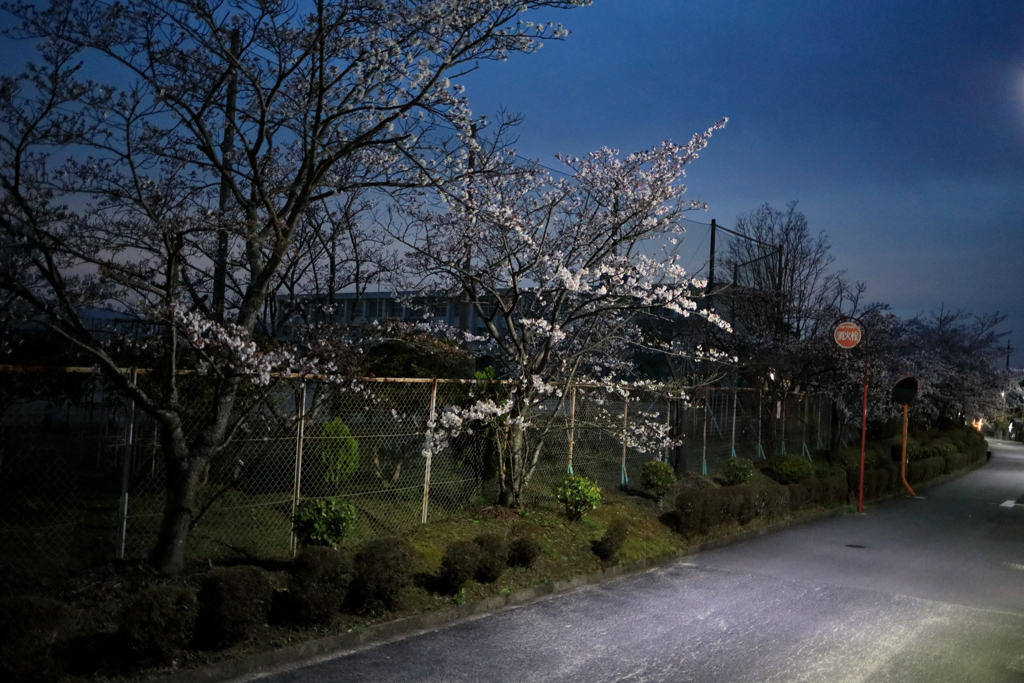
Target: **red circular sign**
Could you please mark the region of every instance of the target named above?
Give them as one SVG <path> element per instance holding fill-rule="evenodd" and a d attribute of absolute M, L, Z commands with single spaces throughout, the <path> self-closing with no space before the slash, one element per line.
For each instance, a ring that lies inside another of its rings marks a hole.
<path fill-rule="evenodd" d="M 849 349 L 854 347 L 861 341 L 862 335 L 862 331 L 859 325 L 853 322 L 848 321 L 839 324 L 835 329 L 834 334 L 834 338 L 837 344 L 844 348 Z"/>

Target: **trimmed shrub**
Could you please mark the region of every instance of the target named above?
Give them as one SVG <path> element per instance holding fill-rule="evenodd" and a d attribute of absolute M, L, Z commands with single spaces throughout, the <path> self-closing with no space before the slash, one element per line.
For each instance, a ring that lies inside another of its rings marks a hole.
<path fill-rule="evenodd" d="M 509 544 L 509 549 L 508 562 L 509 566 L 515 566 L 527 568 L 531 567 L 539 556 L 542 554 L 542 548 L 539 542 L 531 536 L 517 536 L 512 538 Z"/>
<path fill-rule="evenodd" d="M 789 499 L 790 509 L 794 511 L 804 508 L 809 504 L 810 495 L 807 487 L 802 482 L 785 485 L 789 492 Z"/>
<path fill-rule="evenodd" d="M 765 474 L 778 483 L 785 485 L 804 482 L 813 477 L 813 470 L 811 464 L 806 459 L 793 455 L 786 456 L 775 456 L 767 460 L 764 470 Z"/>
<path fill-rule="evenodd" d="M 907 468 L 907 478 L 910 483 L 925 482 L 940 476 L 944 472 L 946 465 L 946 461 L 944 457 L 932 457 L 908 463 Z"/>
<path fill-rule="evenodd" d="M 442 558 L 439 579 L 439 586 L 442 593 L 453 595 L 459 592 L 465 583 L 474 577 L 478 570 L 482 555 L 481 547 L 472 541 L 462 540 L 453 542 L 448 545 Z"/>
<path fill-rule="evenodd" d="M 476 580 L 481 583 L 491 583 L 497 580 L 507 566 L 509 557 L 509 549 L 503 538 L 496 534 L 483 534 L 475 537 L 474 542 L 479 548 L 481 553 L 479 562 L 475 575 Z"/>
<path fill-rule="evenodd" d="M 722 479 L 726 485 L 733 486 L 748 483 L 753 476 L 755 469 L 753 464 L 749 459 L 738 458 L 731 458 L 722 466 Z"/>
<path fill-rule="evenodd" d="M 813 478 L 801 482 L 808 492 L 808 504 L 812 506 L 822 505 L 824 504 L 823 499 L 824 488 L 820 480 Z"/>
<path fill-rule="evenodd" d="M 601 498 L 599 487 L 587 477 L 578 475 L 567 475 L 554 489 L 555 498 L 565 506 L 566 514 L 570 521 L 579 521 L 589 511 L 594 509 L 600 504 Z"/>
<path fill-rule="evenodd" d="M 175 652 L 188 646 L 194 635 L 199 610 L 197 596 L 194 591 L 183 587 L 166 585 L 150 587 L 137 595 L 125 606 L 121 616 L 120 631 L 126 645 L 139 660 L 163 663 L 170 661 Z"/>
<path fill-rule="evenodd" d="M 615 518 L 609 525 L 604 534 L 601 538 L 591 542 L 592 550 L 601 560 L 609 562 L 614 561 L 619 551 L 627 539 L 628 533 L 628 524 L 623 518 Z"/>
<path fill-rule="evenodd" d="M 641 489 L 653 495 L 660 502 L 665 495 L 671 491 L 676 482 L 675 472 L 671 465 L 663 461 L 655 460 L 642 463 L 640 474 L 640 485 Z"/>
<path fill-rule="evenodd" d="M 326 546 L 337 548 L 354 527 L 356 519 L 356 511 L 353 505 L 345 501 L 336 498 L 332 499 L 306 499 L 301 501 L 297 507 L 293 523 L 293 529 L 302 546 Z"/>
<path fill-rule="evenodd" d="M 303 626 L 329 623 L 340 610 L 346 598 L 351 580 L 352 566 L 350 561 L 338 551 L 327 547 L 309 547 L 303 549 L 292 564 L 289 580 L 289 590 L 281 595 L 281 617 L 287 622 Z"/>
<path fill-rule="evenodd" d="M 198 639 L 203 646 L 215 648 L 223 647 L 251 636 L 265 623 L 271 607 L 274 588 L 268 573 L 255 566 L 236 566 L 214 569 L 205 577 L 198 595 L 199 609 L 197 628 Z"/>
<path fill-rule="evenodd" d="M 754 488 L 754 513 L 756 517 L 765 518 L 782 515 L 789 510 L 789 490 L 783 485 L 766 485 Z"/>
<path fill-rule="evenodd" d="M 54 666 L 53 662 L 48 660 L 48 649 L 71 632 L 75 614 L 71 607 L 57 600 L 35 596 L 13 596 L 0 599 L 0 671 L 7 680 L 24 681 L 34 681 L 47 677 L 47 670 Z"/>
<path fill-rule="evenodd" d="M 395 537 L 371 539 L 363 543 L 354 560 L 353 567 L 353 579 L 350 585 L 347 603 L 357 612 L 369 612 L 390 611 L 397 607 L 402 591 L 412 583 L 412 576 L 418 561 L 418 556 L 414 548 L 404 539 Z"/>

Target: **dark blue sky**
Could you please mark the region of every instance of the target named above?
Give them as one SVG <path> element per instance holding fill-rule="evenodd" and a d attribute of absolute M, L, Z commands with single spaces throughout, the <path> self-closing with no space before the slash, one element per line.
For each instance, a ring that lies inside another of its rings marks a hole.
<path fill-rule="evenodd" d="M 767 201 L 779 208 L 796 199 L 814 230 L 830 234 L 837 268 L 868 284 L 868 299 L 887 302 L 903 317 L 945 308 L 1007 313 L 1015 365 L 1024 365 L 1024 86 L 1024 0 L 786 0 L 595 0 L 593 7 L 549 15 L 573 31 L 565 42 L 548 43 L 536 54 L 487 65 L 466 81 L 474 112 L 491 114 L 500 106 L 526 115 L 518 146 L 520 154 L 553 166 L 555 152 L 582 154 L 605 145 L 628 152 L 671 139 L 682 141 L 724 115 L 731 119 L 689 170 L 690 196 L 708 202 L 710 209 L 690 217 L 732 227 L 737 216 Z M 691 246 L 706 240 L 706 228 L 690 226 Z"/>

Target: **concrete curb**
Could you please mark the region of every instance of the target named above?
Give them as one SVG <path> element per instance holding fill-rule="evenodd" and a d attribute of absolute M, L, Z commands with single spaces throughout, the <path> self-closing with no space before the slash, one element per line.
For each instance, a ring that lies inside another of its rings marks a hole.
<path fill-rule="evenodd" d="M 820 511 L 793 519 L 779 521 L 757 529 L 750 529 L 724 537 L 708 540 L 674 553 L 621 565 L 610 566 L 599 571 L 520 590 L 506 596 L 496 596 L 472 603 L 374 625 L 358 633 L 351 632 L 259 653 L 153 679 L 159 683 L 218 683 L 249 675 L 287 669 L 316 659 L 337 656 L 364 646 L 398 640 L 439 626 L 452 624 L 472 617 L 531 602 L 588 585 L 597 584 L 671 564 L 686 556 L 743 542 L 802 524 L 840 516 L 846 513 L 846 506 Z M 926 490 L 974 470 L 987 463 L 985 458 L 963 469 L 920 485 L 919 490 Z M 888 497 L 872 500 L 873 505 L 905 494 L 901 492 Z"/>

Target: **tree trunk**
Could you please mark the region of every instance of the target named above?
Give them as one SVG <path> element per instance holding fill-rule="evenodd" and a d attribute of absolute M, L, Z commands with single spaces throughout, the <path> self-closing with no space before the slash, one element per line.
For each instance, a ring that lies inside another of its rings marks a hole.
<path fill-rule="evenodd" d="M 184 568 L 186 548 L 194 513 L 195 497 L 199 487 L 202 474 L 209 463 L 209 457 L 197 457 L 189 451 L 183 431 L 179 428 L 175 429 L 162 428 L 162 443 L 168 480 L 166 484 L 164 511 L 156 544 L 151 555 L 151 564 L 161 574 L 177 574 Z"/>

